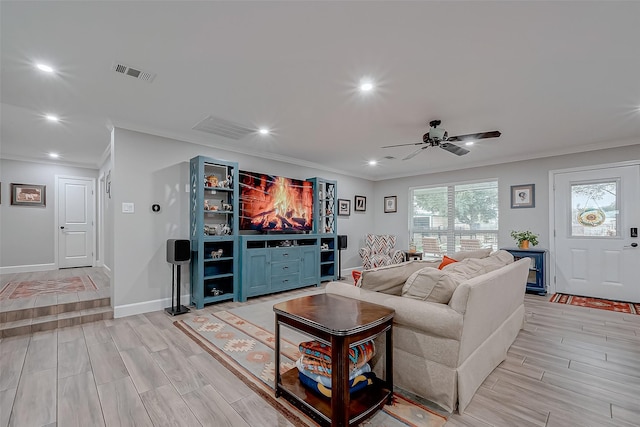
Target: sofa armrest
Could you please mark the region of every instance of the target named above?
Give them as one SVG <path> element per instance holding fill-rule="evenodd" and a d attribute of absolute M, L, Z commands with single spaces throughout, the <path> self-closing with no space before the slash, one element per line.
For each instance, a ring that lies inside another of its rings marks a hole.
<path fill-rule="evenodd" d="M 524 297 L 530 261 L 527 257 L 511 264 L 461 283 L 455 291 L 449 304 L 456 312 L 463 314 L 464 318 L 460 354 L 460 361 L 464 360 L 477 348 L 515 312 L 524 304 Z"/>
<path fill-rule="evenodd" d="M 423 332 L 430 335 L 459 340 L 462 332 L 463 316 L 446 305 L 407 298 L 367 290 L 339 282 L 330 282 L 326 285 L 325 292 L 344 296 L 385 306 L 395 310 L 394 323 L 400 325 Z"/>

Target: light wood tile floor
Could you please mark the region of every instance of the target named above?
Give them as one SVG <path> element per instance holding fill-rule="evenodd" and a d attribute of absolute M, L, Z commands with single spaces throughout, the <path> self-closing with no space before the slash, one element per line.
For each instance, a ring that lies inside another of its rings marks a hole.
<path fill-rule="evenodd" d="M 174 319 L 161 312 L 140 315 L 3 339 L 0 343 L 0 426 L 190 426 L 287 426 L 292 425 L 215 360 L 172 325 Z M 638 426 L 640 418 L 640 317 L 550 303 L 547 297 L 526 295 L 526 324 L 508 354 L 508 358 L 484 382 L 464 414 L 450 414 L 446 426 L 536 426 L 545 427 L 568 426 Z M 228 302 L 205 307 L 204 312 L 231 308 L 242 304 Z M 248 304 L 283 297 L 279 294 L 250 300 Z M 298 290 L 286 294 L 293 296 L 307 290 Z"/>

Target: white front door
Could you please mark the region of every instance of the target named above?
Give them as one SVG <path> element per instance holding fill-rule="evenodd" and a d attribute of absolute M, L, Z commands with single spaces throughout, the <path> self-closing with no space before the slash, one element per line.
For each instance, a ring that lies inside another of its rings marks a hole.
<path fill-rule="evenodd" d="M 58 215 L 58 268 L 93 266 L 94 260 L 94 189 L 95 183 L 94 179 L 72 178 L 59 178 L 57 187 Z"/>
<path fill-rule="evenodd" d="M 640 282 L 637 271 L 640 264 L 640 239 L 636 236 L 640 225 L 640 165 L 614 166 L 554 174 L 555 278 L 557 292 L 569 294 L 640 303 Z"/>

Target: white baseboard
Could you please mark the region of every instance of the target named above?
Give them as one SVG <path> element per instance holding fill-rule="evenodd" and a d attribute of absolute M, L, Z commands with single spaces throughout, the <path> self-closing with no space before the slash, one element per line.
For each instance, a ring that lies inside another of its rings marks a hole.
<path fill-rule="evenodd" d="M 26 265 L 16 266 L 12 266 L 0 267 L 0 274 L 7 274 L 29 272 L 44 271 L 57 270 L 57 267 L 55 263 L 49 264 Z"/>
<path fill-rule="evenodd" d="M 172 303 L 171 298 L 165 298 L 156 300 L 124 305 L 114 307 L 114 318 L 117 318 L 163 310 L 168 307 L 171 307 Z M 187 306 L 190 304 L 190 294 L 181 295 L 181 304 Z"/>
<path fill-rule="evenodd" d="M 112 278 L 112 273 L 111 275 L 112 270 L 106 265 L 102 265 L 103 270 L 106 275 L 110 278 Z"/>

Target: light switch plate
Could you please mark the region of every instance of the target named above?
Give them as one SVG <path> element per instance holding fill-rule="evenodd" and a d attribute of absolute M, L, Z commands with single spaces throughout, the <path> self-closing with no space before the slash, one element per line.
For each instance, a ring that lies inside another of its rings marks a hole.
<path fill-rule="evenodd" d="M 122 213 L 134 213 L 134 203 L 130 202 L 123 202 L 122 205 Z"/>

